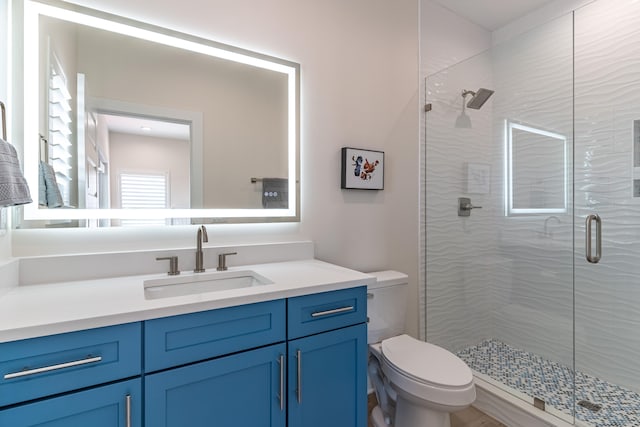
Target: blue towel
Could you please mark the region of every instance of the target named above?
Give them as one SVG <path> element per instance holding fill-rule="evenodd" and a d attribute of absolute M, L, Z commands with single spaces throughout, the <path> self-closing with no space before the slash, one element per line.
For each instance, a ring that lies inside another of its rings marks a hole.
<path fill-rule="evenodd" d="M 282 178 L 262 178 L 262 202 L 263 208 L 272 209 L 288 209 L 288 179 Z"/>
<path fill-rule="evenodd" d="M 30 203 L 32 202 L 28 185 L 22 173 L 16 151 L 14 147 L 4 140 L 0 139 L 0 207 L 12 206 Z"/>
<path fill-rule="evenodd" d="M 50 164 L 40 161 L 39 174 L 39 204 L 51 208 L 55 208 L 63 206 L 63 199 L 55 176 L 55 172 L 53 168 Z"/>

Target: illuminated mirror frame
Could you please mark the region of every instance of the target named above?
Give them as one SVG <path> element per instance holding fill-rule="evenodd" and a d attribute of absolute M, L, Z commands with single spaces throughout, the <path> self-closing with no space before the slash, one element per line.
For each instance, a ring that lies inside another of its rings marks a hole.
<path fill-rule="evenodd" d="M 300 66 L 296 63 L 242 49 L 95 10 L 53 0 L 24 0 L 24 140 L 33 142 L 24 144 L 24 173 L 36 201 L 38 192 L 38 163 L 32 160 L 39 158 L 38 136 L 39 92 L 41 83 L 38 74 L 40 58 L 38 54 L 39 16 L 43 15 L 67 21 L 199 53 L 285 74 L 288 82 L 288 209 L 74 209 L 39 209 L 37 202 L 24 206 L 23 219 L 28 220 L 56 220 L 197 218 L 197 222 L 233 223 L 248 222 L 300 222 L 299 177 L 299 138 Z"/>
<path fill-rule="evenodd" d="M 505 216 L 540 214 L 567 213 L 568 198 L 567 143 L 566 136 L 518 123 L 506 119 L 505 124 Z M 513 167 L 513 158 L 514 130 L 519 130 L 555 139 L 562 143 L 563 151 L 563 199 L 562 206 L 557 208 L 514 208 L 513 179 L 514 172 Z"/>

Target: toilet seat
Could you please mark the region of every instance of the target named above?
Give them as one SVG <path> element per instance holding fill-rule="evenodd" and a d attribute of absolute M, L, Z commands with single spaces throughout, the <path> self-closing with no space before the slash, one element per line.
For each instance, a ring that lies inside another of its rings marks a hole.
<path fill-rule="evenodd" d="M 382 353 L 386 361 L 403 374 L 418 382 L 435 387 L 454 388 L 468 386 L 473 380 L 473 376 L 469 367 L 460 359 L 452 353 L 438 346 L 411 337 L 405 334 L 390 338 L 381 342 Z"/>
<path fill-rule="evenodd" d="M 399 393 L 406 392 L 414 397 L 442 405 L 455 406 L 461 406 L 468 405 L 475 400 L 475 390 L 472 371 L 464 362 L 452 353 L 438 346 L 415 339 L 407 335 L 400 335 L 381 342 L 381 350 L 383 361 L 383 371 Z"/>

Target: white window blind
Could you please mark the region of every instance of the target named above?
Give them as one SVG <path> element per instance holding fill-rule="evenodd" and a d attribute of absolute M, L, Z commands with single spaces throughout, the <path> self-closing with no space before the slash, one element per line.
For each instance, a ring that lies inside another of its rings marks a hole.
<path fill-rule="evenodd" d="M 52 166 L 56 174 L 56 179 L 65 205 L 70 207 L 70 196 L 72 177 L 72 165 L 71 96 L 68 90 L 66 80 L 61 70 L 61 67 L 54 54 L 52 58 L 49 80 L 49 110 L 48 161 Z"/>
<path fill-rule="evenodd" d="M 168 207 L 169 201 L 167 186 L 168 179 L 166 174 L 148 174 L 120 173 L 120 198 L 121 208 L 126 209 L 163 209 Z M 121 222 L 122 226 L 137 225 L 165 225 L 165 219 L 123 219 Z"/>

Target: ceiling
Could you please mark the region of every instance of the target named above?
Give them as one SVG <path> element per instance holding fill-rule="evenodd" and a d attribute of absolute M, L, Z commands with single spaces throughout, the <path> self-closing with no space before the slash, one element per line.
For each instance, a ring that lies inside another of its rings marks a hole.
<path fill-rule="evenodd" d="M 556 0 L 434 0 L 439 4 L 457 14 L 479 25 L 489 31 L 493 31 L 502 27 L 512 21 Z"/>
<path fill-rule="evenodd" d="M 166 138 L 190 141 L 190 126 L 185 124 L 174 123 L 167 121 L 162 121 L 151 119 L 116 115 L 100 114 L 101 118 L 105 121 L 110 132 L 148 136 L 160 138 Z"/>

